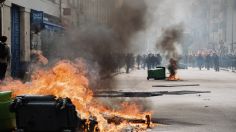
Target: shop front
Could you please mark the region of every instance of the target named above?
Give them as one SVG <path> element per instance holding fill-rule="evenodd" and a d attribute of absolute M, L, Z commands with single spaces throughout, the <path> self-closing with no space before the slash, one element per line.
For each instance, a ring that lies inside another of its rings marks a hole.
<path fill-rule="evenodd" d="M 62 33 L 63 35 L 64 27 L 60 25 L 60 19 L 56 17 L 48 15 L 49 14 L 44 14 L 44 18 L 43 25 L 44 28 L 42 32 L 41 31 L 42 48 L 43 53 L 49 60 L 58 57 L 58 53 L 55 53 L 55 49 L 60 48 L 60 44 L 58 44 L 62 42 L 60 40 Z"/>
<path fill-rule="evenodd" d="M 20 34 L 21 30 L 20 25 L 21 24 L 20 17 L 20 6 L 16 5 L 13 4 L 11 8 L 11 25 L 12 29 L 11 32 L 11 63 L 11 73 L 12 77 L 17 78 L 20 76 L 21 67 L 20 60 L 20 53 L 21 49 L 20 42 L 21 41 Z"/>

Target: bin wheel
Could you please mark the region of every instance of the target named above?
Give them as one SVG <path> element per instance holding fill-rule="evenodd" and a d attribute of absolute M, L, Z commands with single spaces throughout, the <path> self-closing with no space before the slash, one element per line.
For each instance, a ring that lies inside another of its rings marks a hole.
<path fill-rule="evenodd" d="M 147 80 L 149 80 L 149 77 L 147 77 Z"/>

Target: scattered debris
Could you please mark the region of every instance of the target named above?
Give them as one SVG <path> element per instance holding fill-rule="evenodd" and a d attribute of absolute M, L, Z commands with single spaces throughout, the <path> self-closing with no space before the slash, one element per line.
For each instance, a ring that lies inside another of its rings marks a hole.
<path fill-rule="evenodd" d="M 151 87 L 185 87 L 196 86 L 200 86 L 200 84 L 187 84 L 185 85 L 154 85 Z"/>

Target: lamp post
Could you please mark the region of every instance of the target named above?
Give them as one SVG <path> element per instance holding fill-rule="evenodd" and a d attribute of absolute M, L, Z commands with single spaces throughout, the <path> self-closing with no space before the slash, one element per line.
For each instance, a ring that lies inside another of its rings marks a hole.
<path fill-rule="evenodd" d="M 60 23 L 62 23 L 62 0 L 59 0 L 59 11 Z"/>
<path fill-rule="evenodd" d="M 231 51 L 233 54 L 234 50 L 234 15 L 233 11 L 234 11 L 232 7 L 232 38 Z"/>

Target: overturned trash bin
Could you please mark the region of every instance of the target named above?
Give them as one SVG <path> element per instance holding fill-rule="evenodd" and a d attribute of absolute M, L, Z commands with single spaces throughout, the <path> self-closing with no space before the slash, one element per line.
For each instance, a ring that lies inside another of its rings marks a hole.
<path fill-rule="evenodd" d="M 4 91 L 6 92 L 0 92 L 0 132 L 3 132 L 10 131 L 14 130 L 15 126 L 15 115 L 9 111 L 9 107 L 12 101 L 11 98 L 12 92 L 8 91 Z"/>
<path fill-rule="evenodd" d="M 10 108 L 12 112 L 15 112 L 16 116 L 16 127 L 17 132 L 74 132 L 76 129 L 78 121 L 77 114 L 75 107 L 72 103 L 70 99 L 66 98 L 57 98 L 54 96 L 17 96 L 13 102 Z"/>
<path fill-rule="evenodd" d="M 158 80 L 162 80 L 166 79 L 166 68 L 164 67 L 156 67 L 156 69 L 150 70 L 148 70 L 148 75 L 147 80 L 152 79 Z"/>

